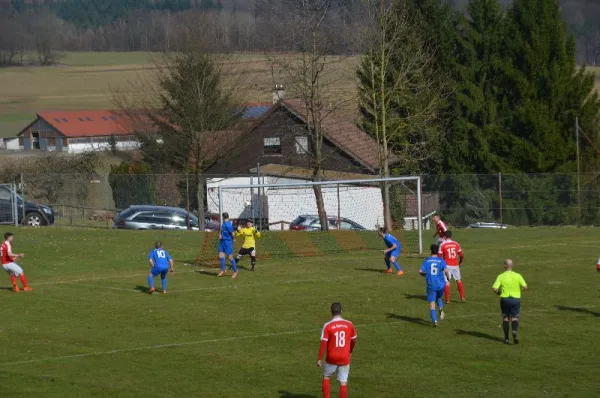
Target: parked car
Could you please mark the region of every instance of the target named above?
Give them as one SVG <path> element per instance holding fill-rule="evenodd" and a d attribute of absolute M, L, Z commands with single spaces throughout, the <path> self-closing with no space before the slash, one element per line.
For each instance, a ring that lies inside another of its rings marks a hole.
<path fill-rule="evenodd" d="M 172 207 L 149 205 L 134 205 L 122 211 L 115 217 L 114 221 L 113 228 L 120 229 L 150 230 L 155 229 L 178 230 L 187 230 L 187 213 L 185 209 Z M 199 221 L 198 217 L 189 212 L 190 229 L 199 231 Z"/>
<path fill-rule="evenodd" d="M 290 225 L 290 230 L 313 231 L 321 230 L 321 223 L 318 215 L 299 215 Z M 346 218 L 340 218 L 340 230 L 358 230 L 363 231 L 367 229 L 355 222 Z M 338 218 L 330 216 L 328 218 L 329 230 L 338 230 Z"/>
<path fill-rule="evenodd" d="M 505 229 L 509 226 L 505 224 L 495 223 L 477 222 L 469 225 L 467 228 L 482 228 L 501 229 Z"/>
<path fill-rule="evenodd" d="M 53 209 L 48 206 L 35 204 L 34 202 L 25 201 L 18 195 L 16 195 L 17 206 L 17 218 L 19 223 L 28 226 L 37 227 L 50 225 L 54 224 L 55 216 Z M 13 217 L 13 202 L 11 200 L 13 193 L 9 187 L 4 185 L 0 185 L 0 224 L 14 224 L 15 221 Z"/>

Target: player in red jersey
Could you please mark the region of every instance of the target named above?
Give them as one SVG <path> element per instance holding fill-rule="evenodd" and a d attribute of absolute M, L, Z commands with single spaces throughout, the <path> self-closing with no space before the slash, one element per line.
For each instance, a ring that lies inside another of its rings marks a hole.
<path fill-rule="evenodd" d="M 460 297 L 462 302 L 466 302 L 464 291 L 464 286 L 461 279 L 460 266 L 464 259 L 464 255 L 460 246 L 458 243 L 452 240 L 452 231 L 448 230 L 445 233 L 445 240 L 439 248 L 439 254 L 446 262 L 448 266 L 449 274 L 444 291 L 444 294 L 446 303 L 450 303 L 450 282 L 453 277 L 456 281 L 456 282 Z"/>
<path fill-rule="evenodd" d="M 597 264 L 597 271 L 600 272 L 600 259 L 599 257 Z"/>
<path fill-rule="evenodd" d="M 20 290 L 17 284 L 17 277 L 19 277 L 23 286 L 23 290 L 28 291 L 33 290 L 28 285 L 27 280 L 23 272 L 23 270 L 15 261 L 20 258 L 24 257 L 24 253 L 16 254 L 13 253 L 11 244 L 13 239 L 13 234 L 9 232 L 4 235 L 5 242 L 0 247 L 0 256 L 3 269 L 8 273 L 9 273 L 12 285 L 15 292 L 19 292 Z"/>
<path fill-rule="evenodd" d="M 318 368 L 322 366 L 322 359 L 325 352 L 327 352 L 323 374 L 322 389 L 324 398 L 330 398 L 330 378 L 337 370 L 337 378 L 340 383 L 340 398 L 345 398 L 348 396 L 347 383 L 349 373 L 351 354 L 354 348 L 357 336 L 353 323 L 341 317 L 342 312 L 342 308 L 341 304 L 336 302 L 331 305 L 332 320 L 324 324 L 321 335 L 321 340 L 317 364 Z"/>
<path fill-rule="evenodd" d="M 448 229 L 446 225 L 441 219 L 439 215 L 434 215 L 433 218 L 434 223 L 435 221 L 436 227 L 436 232 L 433 236 L 434 238 L 438 236 L 437 243 L 439 247 L 443 243 L 443 239 L 446 237 L 446 233 Z"/>

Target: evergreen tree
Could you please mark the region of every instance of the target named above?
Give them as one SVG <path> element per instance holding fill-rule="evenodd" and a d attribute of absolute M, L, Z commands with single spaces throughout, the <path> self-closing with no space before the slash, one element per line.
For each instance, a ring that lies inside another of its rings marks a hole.
<path fill-rule="evenodd" d="M 502 171 L 504 160 L 495 153 L 503 135 L 502 129 L 498 122 L 498 88 L 500 55 L 504 41 L 502 28 L 503 19 L 498 0 L 471 0 L 467 6 L 467 14 L 460 19 L 456 45 L 456 61 L 453 68 L 456 79 L 453 95 L 450 100 L 450 108 L 452 112 L 452 122 L 443 146 L 445 169 L 455 173 L 459 172 L 488 173 Z"/>
<path fill-rule="evenodd" d="M 502 100 L 501 111 L 505 129 L 512 135 L 495 154 L 506 158 L 513 169 L 529 172 L 575 171 L 574 116 L 581 116 L 583 125 L 591 125 L 598 113 L 599 103 L 597 94 L 593 94 L 593 77 L 582 68 L 577 72 L 575 40 L 568 32 L 561 14 L 558 0 L 515 0 L 507 15 L 506 50 L 500 55 L 504 58 L 501 89 Z"/>

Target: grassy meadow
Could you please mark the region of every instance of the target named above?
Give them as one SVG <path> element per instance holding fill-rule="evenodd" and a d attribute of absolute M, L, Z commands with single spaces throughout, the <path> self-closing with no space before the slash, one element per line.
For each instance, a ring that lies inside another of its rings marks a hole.
<path fill-rule="evenodd" d="M 320 328 L 329 317 L 329 305 L 338 299 L 345 307 L 344 315 L 355 323 L 359 335 L 348 384 L 351 397 L 413 397 L 450 395 L 466 397 L 504 397 L 507 393 L 519 397 L 600 396 L 596 363 L 599 353 L 597 334 L 600 318 L 599 278 L 595 268 L 600 229 L 552 228 L 493 230 L 455 230 L 467 257 L 462 269 L 468 303 L 459 303 L 454 285 L 452 303 L 446 307 L 447 319 L 436 329 L 430 325 L 422 278 L 417 273 L 421 258 L 402 256 L 400 261 L 407 273 L 402 277 L 384 274 L 380 251 L 338 253 L 330 256 L 293 257 L 294 247 L 288 247 L 287 255 L 260 259 L 260 253 L 268 250 L 269 238 L 259 241 L 259 260 L 256 273 L 247 272 L 248 259 L 243 259 L 238 279 L 216 278 L 216 269 L 189 265 L 200 255 L 203 234 L 183 232 L 94 230 L 55 227 L 36 229 L 17 229 L 13 249 L 27 254 L 22 263 L 34 292 L 11 293 L 7 276 L 0 278 L 0 390 L 5 397 L 35 396 L 54 397 L 80 396 L 143 397 L 254 397 L 307 398 L 320 396 L 320 372 L 316 367 Z M 490 288 L 505 257 L 511 257 L 529 285 L 522 304 L 521 345 L 503 345 L 498 300 Z M 162 239 L 176 261 L 176 273 L 169 276 L 168 295 L 146 293 L 147 253 L 156 239 Z M 205 255 L 213 255 L 213 247 L 204 247 Z M 332 390 L 337 397 L 337 382 L 333 381 Z"/>
<path fill-rule="evenodd" d="M 144 53 L 88 53 L 81 53 L 65 53 L 58 66 L 48 67 L 21 67 L 0 69 L 0 137 L 7 137 L 17 135 L 18 131 L 34 119 L 36 113 L 40 111 L 58 110 L 108 109 L 115 108 L 111 97 L 115 91 L 126 91 L 130 89 L 132 80 L 151 78 L 154 62 L 160 55 Z M 265 56 L 258 54 L 239 54 L 231 68 L 236 67 L 243 71 L 244 76 L 243 81 L 248 83 L 243 89 L 246 102 L 271 101 L 273 83 L 280 75 L 277 71 L 273 72 Z M 341 70 L 348 78 L 331 89 L 342 91 L 341 95 L 353 96 L 356 90 L 352 72 L 355 62 L 352 57 L 348 60 L 331 68 L 330 76 L 339 76 Z"/>

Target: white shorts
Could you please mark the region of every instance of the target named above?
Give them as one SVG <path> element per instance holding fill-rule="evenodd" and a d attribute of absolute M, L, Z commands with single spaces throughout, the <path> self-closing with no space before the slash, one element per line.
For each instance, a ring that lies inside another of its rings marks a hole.
<path fill-rule="evenodd" d="M 17 277 L 23 274 L 23 269 L 17 264 L 13 262 L 14 263 L 4 264 L 2 265 L 3 269 L 8 273 Z"/>
<path fill-rule="evenodd" d="M 323 374 L 325 378 L 330 378 L 337 370 L 337 380 L 341 383 L 347 383 L 349 374 L 350 365 L 336 365 L 325 362 L 324 367 Z"/>
<path fill-rule="evenodd" d="M 449 280 L 447 277 L 445 273 L 444 276 L 446 280 L 446 281 L 448 284 L 453 277 L 456 281 L 461 280 L 461 276 L 460 267 L 458 266 L 448 266 L 447 269 L 449 270 L 450 278 Z"/>

